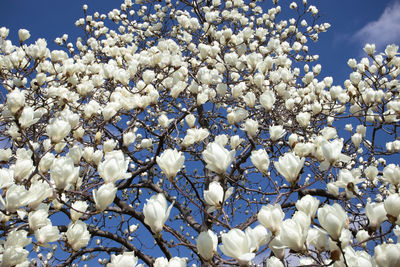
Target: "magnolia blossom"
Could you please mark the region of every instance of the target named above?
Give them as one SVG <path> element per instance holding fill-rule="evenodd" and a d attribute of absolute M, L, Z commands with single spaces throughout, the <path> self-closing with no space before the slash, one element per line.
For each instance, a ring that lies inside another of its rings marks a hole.
<path fill-rule="evenodd" d="M 211 212 L 221 207 L 223 202 L 224 201 L 230 197 L 233 192 L 233 187 L 228 188 L 225 192 L 223 188 L 218 181 L 214 181 L 209 184 L 209 186 L 208 190 L 204 190 L 204 198 L 207 204 L 211 206 L 208 210 L 208 212 Z"/>
<path fill-rule="evenodd" d="M 400 264 L 400 245 L 399 243 L 395 244 L 390 244 L 384 243 L 376 246 L 374 250 L 374 257 L 376 264 L 380 267 L 386 267 L 399 266 Z"/>
<path fill-rule="evenodd" d="M 339 237 L 343 228 L 347 227 L 347 222 L 348 220 L 347 215 L 343 209 L 339 204 L 336 203 L 331 206 L 326 204 L 324 207 L 318 209 L 318 219 L 321 225 L 328 233 L 333 240 L 338 240 Z"/>
<path fill-rule="evenodd" d="M 86 246 L 89 242 L 90 238 L 90 234 L 88 230 L 87 229 L 87 225 L 83 222 L 79 220 L 71 224 L 68 227 L 66 234 L 68 243 L 74 251 L 78 251 L 81 248 Z"/>
<path fill-rule="evenodd" d="M 321 162 L 320 170 L 323 171 L 328 169 L 330 165 L 334 165 L 335 163 L 339 161 L 348 162 L 351 158 L 341 153 L 343 146 L 343 140 L 340 140 L 336 139 L 335 141 L 329 142 L 325 140 L 323 142 L 321 146 L 321 147 L 325 160 L 322 164 Z"/>
<path fill-rule="evenodd" d="M 71 206 L 70 212 L 71 218 L 72 221 L 74 222 L 78 220 L 83 214 L 84 213 L 86 212 L 88 205 L 85 201 L 75 201 Z"/>
<path fill-rule="evenodd" d="M 370 227 L 374 230 L 378 229 L 381 223 L 387 219 L 386 214 L 384 203 L 372 203 L 368 202 L 366 206 L 365 212 L 368 218 Z"/>
<path fill-rule="evenodd" d="M 105 183 L 107 184 L 103 184 L 97 191 L 96 189 L 92 191 L 93 195 L 93 198 L 96 204 L 96 207 L 98 211 L 103 211 L 112 203 L 115 198 L 116 193 L 117 189 L 114 185 L 113 183 Z"/>
<path fill-rule="evenodd" d="M 400 183 L 400 168 L 398 165 L 392 164 L 390 164 L 386 166 L 383 171 L 383 179 L 387 182 L 391 183 L 393 185 L 399 185 Z"/>
<path fill-rule="evenodd" d="M 25 105 L 25 94 L 18 89 L 15 89 L 7 95 L 7 106 L 12 113 L 16 113 L 19 109 Z"/>
<path fill-rule="evenodd" d="M 267 205 L 262 207 L 257 216 L 258 221 L 275 235 L 278 231 L 285 215 L 283 212 L 281 207 L 279 203 L 277 203 L 273 205 L 269 204 Z"/>
<path fill-rule="evenodd" d="M 53 143 L 58 143 L 61 141 L 70 133 L 71 129 L 70 123 L 66 121 L 61 119 L 54 119 L 46 128 L 46 132 L 47 134 L 50 138 Z"/>
<path fill-rule="evenodd" d="M 59 157 L 61 158 L 56 158 L 53 162 L 50 169 L 50 176 L 51 178 L 54 182 L 56 188 L 60 189 L 64 189 L 68 188 L 71 184 L 76 182 L 78 177 L 79 171 L 79 167 L 74 167 L 74 164 L 72 159 L 68 157 Z"/>
<path fill-rule="evenodd" d="M 113 254 L 111 257 L 111 262 L 107 264 L 107 267 L 134 267 L 136 266 L 138 261 L 138 257 L 135 256 L 134 252 L 125 252 L 122 254 L 117 255 Z"/>
<path fill-rule="evenodd" d="M 274 162 L 274 165 L 277 170 L 281 175 L 285 177 L 286 180 L 292 184 L 295 183 L 298 179 L 299 174 L 304 164 L 305 158 L 300 158 L 293 153 L 292 152 L 288 152 L 279 158 L 278 162 Z"/>
<path fill-rule="evenodd" d="M 260 150 L 252 151 L 250 158 L 253 164 L 258 170 L 264 174 L 267 174 L 268 169 L 270 162 L 267 152 L 263 149 L 258 149 Z"/>
<path fill-rule="evenodd" d="M 183 167 L 185 159 L 184 155 L 182 155 L 182 152 L 175 150 L 177 149 L 171 150 L 173 149 L 167 149 L 159 156 L 157 156 L 156 161 L 159 166 L 168 179 L 174 178 L 179 170 Z"/>
<path fill-rule="evenodd" d="M 328 240 L 327 233 L 323 230 L 319 228 L 312 228 L 308 230 L 307 234 L 306 243 L 313 246 L 319 251 L 323 251 L 328 248 Z"/>
<path fill-rule="evenodd" d="M 270 233 L 268 233 L 266 228 L 262 225 L 258 225 L 254 228 L 248 227 L 244 230 L 246 235 L 251 248 L 250 247 L 250 251 L 254 252 L 258 251 L 260 247 L 266 244 L 267 244 L 270 239 Z"/>
<path fill-rule="evenodd" d="M 310 123 L 311 115 L 310 113 L 306 112 L 301 112 L 296 116 L 296 120 L 300 125 L 300 126 L 304 128 L 308 127 L 309 123 Z"/>
<path fill-rule="evenodd" d="M 128 178 L 132 175 L 129 173 L 127 173 L 128 166 L 129 164 L 129 160 L 126 160 L 122 151 L 121 150 L 117 150 L 106 153 L 104 161 L 99 164 L 98 169 L 99 175 L 103 178 L 106 183 L 114 183 L 119 180 Z"/>
<path fill-rule="evenodd" d="M 151 229 L 153 233 L 158 233 L 162 231 L 163 226 L 165 222 L 168 218 L 171 210 L 174 204 L 172 204 L 168 207 L 166 198 L 165 198 L 164 194 L 160 193 L 152 196 L 147 202 L 144 206 L 143 211 L 144 217 L 145 215 L 144 221 Z"/>
<path fill-rule="evenodd" d="M 269 126 L 269 129 L 270 137 L 272 141 L 276 141 L 282 137 L 286 132 L 281 124 L 276 126 Z"/>
<path fill-rule="evenodd" d="M 53 226 L 50 224 L 47 225 L 35 231 L 35 237 L 39 244 L 45 244 L 49 242 L 54 242 L 58 240 L 60 236 L 59 233 L 59 231 L 57 226 Z"/>
<path fill-rule="evenodd" d="M 218 239 L 217 235 L 210 230 L 206 231 L 208 232 L 201 232 L 196 240 L 197 249 L 202 258 L 206 260 L 211 260 L 216 251 L 217 251 Z"/>
<path fill-rule="evenodd" d="M 312 218 L 314 218 L 320 202 L 318 199 L 310 195 L 306 195 L 296 202 L 296 207 L 298 210 L 303 212 Z"/>
<path fill-rule="evenodd" d="M 221 145 L 218 143 L 214 142 L 208 144 L 206 149 L 202 154 L 205 161 L 207 163 L 206 168 L 218 174 L 224 174 L 227 169 L 230 165 L 235 157 L 236 151 L 234 150 L 229 151 L 226 149 Z"/>
<path fill-rule="evenodd" d="M 253 137 L 257 135 L 258 127 L 259 127 L 258 122 L 252 119 L 247 119 L 243 127 L 243 130 L 249 135 L 247 136 Z"/>
<path fill-rule="evenodd" d="M 160 257 L 156 259 L 153 266 L 156 267 L 185 267 L 187 266 L 186 262 L 188 260 L 185 258 L 174 257 L 172 258 L 168 261 L 168 259 L 161 257 Z"/>
<path fill-rule="evenodd" d="M 236 228 L 235 228 L 226 233 L 221 234 L 222 245 L 219 246 L 220 250 L 227 256 L 234 258 L 240 262 L 246 264 L 250 262 L 256 255 L 250 251 L 252 251 L 251 247 L 251 243 L 244 232 Z"/>
<path fill-rule="evenodd" d="M 293 219 L 284 220 L 280 227 L 280 231 L 279 233 L 282 244 L 295 251 L 303 251 L 305 248 L 305 243 L 307 235 L 307 230 L 303 229 L 303 228 L 300 223 Z"/>

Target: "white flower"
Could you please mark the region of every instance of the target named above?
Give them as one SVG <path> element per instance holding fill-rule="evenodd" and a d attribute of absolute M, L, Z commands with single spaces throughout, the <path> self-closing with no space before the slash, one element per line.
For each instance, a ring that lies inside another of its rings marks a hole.
<path fill-rule="evenodd" d="M 96 205 L 96 209 L 99 211 L 104 211 L 113 201 L 115 197 L 117 189 L 114 185 L 113 183 L 106 183 L 101 186 L 98 190 L 94 189 L 92 192 L 94 201 L 95 201 Z"/>
<path fill-rule="evenodd" d="M 276 126 L 269 126 L 269 129 L 270 137 L 272 141 L 276 141 L 282 137 L 286 132 L 283 127 L 284 126 L 278 125 Z"/>
<path fill-rule="evenodd" d="M 318 219 L 321 225 L 328 233 L 333 240 L 338 241 L 343 228 L 347 227 L 347 221 L 348 221 L 346 212 L 343 209 L 339 204 L 336 203 L 331 206 L 326 204 L 324 207 L 318 209 Z"/>
<path fill-rule="evenodd" d="M 296 120 L 300 125 L 300 126 L 304 128 L 308 127 L 309 123 L 310 123 L 311 115 L 310 113 L 306 112 L 301 112 L 296 116 Z"/>
<path fill-rule="evenodd" d="M 50 169 L 50 176 L 53 181 L 57 189 L 66 189 L 72 184 L 76 182 L 78 177 L 79 171 L 79 167 L 74 167 L 74 164 L 72 159 L 68 157 L 61 157 L 54 160 Z"/>
<path fill-rule="evenodd" d="M 14 169 L 14 179 L 18 181 L 20 181 L 26 179 L 30 175 L 34 168 L 32 159 L 31 158 L 32 153 L 29 151 L 22 148 L 18 149 L 16 154 L 17 158 Z"/>
<path fill-rule="evenodd" d="M 386 54 L 388 58 L 392 58 L 395 57 L 398 52 L 399 46 L 398 46 L 394 44 L 390 44 L 392 45 L 387 45 L 387 46 L 385 50 L 385 54 Z"/>
<path fill-rule="evenodd" d="M 323 230 L 319 228 L 312 228 L 308 230 L 306 241 L 307 244 L 310 245 L 314 246 L 318 251 L 323 251 L 328 248 L 328 242 L 327 233 Z"/>
<path fill-rule="evenodd" d="M 16 113 L 19 109 L 25 105 L 25 96 L 23 92 L 22 92 L 18 89 L 14 89 L 12 92 L 7 95 L 7 106 L 9 110 L 13 113 Z"/>
<path fill-rule="evenodd" d="M 174 178 L 183 166 L 184 164 L 185 158 L 183 154 L 182 156 L 182 152 L 178 151 L 175 149 L 166 149 L 161 155 L 156 157 L 156 161 L 159 166 L 168 179 L 170 179 Z"/>
<path fill-rule="evenodd" d="M 265 206 L 262 207 L 257 216 L 258 221 L 275 235 L 278 231 L 285 215 L 283 212 L 281 207 L 279 203 L 277 203 L 273 205 L 269 204 Z"/>
<path fill-rule="evenodd" d="M 258 127 L 259 127 L 258 122 L 252 119 L 247 119 L 242 129 L 246 132 L 247 132 L 248 136 L 253 137 L 257 135 Z"/>
<path fill-rule="evenodd" d="M 86 246 L 89 242 L 90 238 L 90 234 L 88 230 L 87 229 L 87 225 L 83 222 L 79 220 L 74 223 L 71 223 L 68 227 L 66 234 L 68 242 L 68 243 L 74 251 L 78 251 L 81 248 Z"/>
<path fill-rule="evenodd" d="M 29 228 L 33 230 L 34 231 L 49 224 L 51 224 L 51 222 L 48 218 L 48 206 L 44 206 L 44 207 L 37 209 L 39 210 L 32 211 L 29 213 L 28 218 L 29 224 Z"/>
<path fill-rule="evenodd" d="M 32 107 L 24 107 L 23 111 L 19 119 L 19 122 L 22 128 L 27 128 L 32 125 L 36 123 L 39 119 L 34 117 L 34 111 Z"/>
<path fill-rule="evenodd" d="M 207 261 L 211 259 L 217 250 L 218 240 L 218 239 L 217 235 L 210 230 L 206 231 L 208 232 L 201 232 L 196 240 L 197 249 L 202 258 L 206 260 Z"/>
<path fill-rule="evenodd" d="M 202 141 L 209 136 L 209 133 L 207 129 L 199 128 L 201 129 L 193 128 L 192 128 L 187 130 L 187 133 L 182 143 L 182 145 L 186 147 L 191 145 L 195 143 L 198 143 Z"/>
<path fill-rule="evenodd" d="M 169 124 L 174 120 L 172 119 L 168 119 L 167 115 L 163 114 L 158 118 L 158 122 L 160 126 L 164 128 L 168 128 Z"/>
<path fill-rule="evenodd" d="M 284 267 L 284 265 L 277 257 L 273 256 L 267 259 L 267 261 L 266 266 L 269 267 Z"/>
<path fill-rule="evenodd" d="M 160 257 L 156 259 L 153 266 L 156 267 L 185 267 L 187 266 L 186 262 L 188 260 L 185 258 L 174 257 L 172 258 L 168 261 L 168 259 L 161 257 Z"/>
<path fill-rule="evenodd" d="M 260 96 L 260 103 L 264 108 L 264 109 L 268 111 L 271 110 L 276 100 L 276 98 L 274 92 L 267 90 Z"/>
<path fill-rule="evenodd" d="M 192 114 L 188 114 L 187 116 L 186 114 L 185 120 L 189 127 L 192 128 L 194 127 L 196 119 L 194 115 Z"/>
<path fill-rule="evenodd" d="M 307 235 L 307 230 L 303 229 L 303 227 L 297 222 L 293 219 L 284 220 L 280 227 L 280 231 L 279 234 L 282 244 L 295 251 L 303 251 L 305 248 L 305 243 Z"/>
<path fill-rule="evenodd" d="M 31 36 L 28 30 L 24 29 L 19 29 L 18 33 L 19 39 L 21 43 L 28 39 Z"/>
<path fill-rule="evenodd" d="M 74 222 L 78 220 L 83 214 L 84 213 L 86 212 L 88 205 L 86 202 L 87 201 L 75 201 L 71 206 L 70 212 L 71 218 L 72 221 Z"/>
<path fill-rule="evenodd" d="M 252 151 L 250 158 L 253 164 L 258 170 L 264 174 L 267 174 L 268 169 L 270 162 L 267 152 L 263 149 L 258 149 L 260 150 Z"/>
<path fill-rule="evenodd" d="M 368 202 L 365 209 L 366 215 L 368 218 L 369 222 L 369 226 L 374 230 L 378 229 L 381 223 L 387 219 L 386 214 L 384 203 L 372 203 Z"/>
<path fill-rule="evenodd" d="M 166 199 L 164 194 L 160 193 L 156 195 L 154 195 L 149 199 L 148 199 L 146 204 L 145 204 L 143 209 L 143 213 L 145 217 L 144 221 L 151 229 L 154 233 L 158 233 L 162 231 L 163 226 L 165 222 L 168 218 L 171 210 L 173 206 L 173 202 L 168 208 Z"/>
<path fill-rule="evenodd" d="M 126 160 L 122 151 L 120 150 L 113 151 L 106 153 L 104 161 L 99 164 L 98 169 L 99 175 L 104 179 L 105 183 L 114 183 L 119 180 L 128 178 L 132 175 L 129 173 L 127 173 L 128 166 L 129 164 L 129 160 Z"/>
<path fill-rule="evenodd" d="M 285 177 L 286 180 L 292 184 L 295 183 L 298 179 L 299 174 L 304 164 L 305 158 L 300 158 L 297 156 L 292 152 L 288 152 L 279 158 L 278 162 L 274 162 L 274 165 L 277 170 L 281 175 Z"/>
<path fill-rule="evenodd" d="M 227 256 L 234 258 L 240 262 L 244 264 L 248 264 L 255 256 L 255 254 L 251 252 L 251 245 L 245 233 L 239 229 L 235 228 L 226 233 L 221 234 L 222 243 L 223 244 L 219 246 L 220 250 Z"/>
<path fill-rule="evenodd" d="M 387 182 L 391 183 L 392 185 L 396 186 L 400 184 L 400 168 L 398 165 L 392 164 L 390 164 L 386 166 L 383 171 L 383 179 Z"/>
<path fill-rule="evenodd" d="M 0 149 L 0 162 L 8 162 L 11 156 L 12 156 L 12 152 L 10 148 L 6 149 Z"/>
<path fill-rule="evenodd" d="M 205 161 L 207 163 L 206 168 L 218 174 L 224 174 L 227 169 L 230 165 L 235 157 L 236 151 L 234 150 L 229 151 L 219 144 L 215 142 L 208 144 L 206 149 L 202 154 Z"/>
<path fill-rule="evenodd" d="M 377 265 L 377 266 L 382 267 L 387 267 L 400 266 L 400 244 L 388 244 L 384 243 L 376 246 L 374 250 L 374 258 Z"/>
<path fill-rule="evenodd" d="M 39 244 L 45 244 L 49 242 L 54 242 L 58 240 L 60 236 L 59 233 L 58 227 L 57 226 L 53 226 L 50 224 L 47 225 L 39 229 L 34 232 L 36 239 Z"/>
<path fill-rule="evenodd" d="M 131 132 L 127 132 L 123 134 L 123 142 L 124 146 L 128 147 L 131 144 L 136 140 L 136 136 L 135 133 L 130 131 Z"/>
<path fill-rule="evenodd" d="M 255 228 L 247 227 L 245 231 L 246 236 L 249 243 L 251 253 L 252 252 L 257 252 L 261 246 L 267 244 L 270 238 L 270 234 L 268 234 L 267 229 L 263 226 L 258 224 Z"/>
<path fill-rule="evenodd" d="M 310 195 L 306 195 L 296 202 L 296 208 L 300 211 L 301 211 L 310 216 L 310 218 L 314 218 L 319 205 L 319 200 L 316 198 Z"/>
<path fill-rule="evenodd" d="M 18 266 L 16 265 L 26 261 L 29 254 L 29 252 L 21 247 L 13 246 L 11 246 L 6 248 L 3 252 L 2 259 L 2 266 Z"/>
<path fill-rule="evenodd" d="M 207 204 L 211 206 L 208 210 L 208 212 L 211 212 L 221 207 L 223 202 L 224 201 L 229 198 L 232 193 L 233 193 L 233 189 L 232 187 L 228 188 L 225 193 L 219 182 L 215 181 L 214 181 L 209 184 L 209 186 L 208 190 L 204 190 L 204 198 L 207 203 Z"/>
<path fill-rule="evenodd" d="M 122 254 L 117 255 L 113 254 L 111 257 L 111 262 L 107 264 L 107 267 L 134 267 L 136 266 L 138 261 L 138 257 L 135 256 L 134 252 L 125 252 Z"/>
<path fill-rule="evenodd" d="M 43 181 L 33 180 L 28 192 L 28 198 L 29 208 L 34 209 L 41 204 L 43 200 L 47 199 L 48 197 L 52 196 L 53 192 L 53 191 L 49 184 L 45 181 Z"/>
<path fill-rule="evenodd" d="M 61 141 L 69 134 L 71 130 L 71 126 L 70 125 L 67 121 L 59 119 L 54 119 L 46 128 L 46 132 L 47 134 L 50 138 L 53 143 L 57 143 Z"/>

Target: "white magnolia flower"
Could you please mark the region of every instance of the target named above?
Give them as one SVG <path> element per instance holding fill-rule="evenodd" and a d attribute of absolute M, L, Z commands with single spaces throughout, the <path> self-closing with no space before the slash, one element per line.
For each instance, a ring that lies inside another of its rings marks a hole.
<path fill-rule="evenodd" d="M 390 183 L 395 186 L 400 184 L 400 168 L 398 165 L 392 164 L 390 164 L 386 166 L 383 171 L 383 178 L 385 181 Z"/>
<path fill-rule="evenodd" d="M 104 179 L 105 183 L 114 183 L 121 179 L 125 179 L 131 177 L 131 173 L 127 173 L 128 166 L 129 164 L 129 160 L 125 159 L 123 152 L 121 150 L 117 150 L 106 153 L 104 161 L 99 164 L 98 169 L 99 175 Z"/>
<path fill-rule="evenodd" d="M 312 228 L 308 230 L 306 241 L 307 244 L 310 245 L 314 246 L 318 251 L 323 251 L 327 249 L 328 247 L 328 238 L 327 233 L 323 230 L 319 228 Z"/>
<path fill-rule="evenodd" d="M 202 154 L 205 161 L 207 163 L 206 168 L 218 174 L 224 174 L 227 169 L 230 165 L 235 157 L 236 151 L 234 150 L 229 151 L 226 149 L 221 145 L 218 143 L 214 142 L 208 144 L 206 149 Z"/>
<path fill-rule="evenodd" d="M 275 126 L 269 126 L 269 129 L 270 137 L 272 141 L 276 141 L 281 138 L 283 137 L 286 132 L 283 127 L 282 125 L 277 125 Z"/>
<path fill-rule="evenodd" d="M 48 206 L 42 206 L 44 207 L 38 209 L 34 211 L 29 212 L 28 218 L 29 224 L 29 228 L 33 230 L 34 231 L 49 224 L 51 224 L 51 222 L 48 218 Z"/>
<path fill-rule="evenodd" d="M 39 119 L 40 118 L 35 118 L 34 113 L 34 111 L 32 107 L 24 107 L 23 111 L 19 119 L 19 122 L 22 128 L 27 128 L 36 123 Z"/>
<path fill-rule="evenodd" d="M 19 39 L 21 43 L 30 38 L 31 35 L 30 34 L 28 30 L 24 29 L 19 29 L 18 33 Z"/>
<path fill-rule="evenodd" d="M 83 214 L 84 213 L 86 212 L 88 205 L 86 201 L 75 201 L 71 206 L 70 212 L 71 218 L 72 221 L 74 222 L 78 220 Z"/>
<path fill-rule="evenodd" d="M 70 133 L 71 129 L 70 123 L 64 120 L 60 119 L 54 119 L 48 126 L 47 124 L 46 131 L 47 135 L 48 135 L 53 143 L 58 143 L 61 141 Z"/>
<path fill-rule="evenodd" d="M 281 207 L 279 203 L 277 203 L 273 205 L 269 204 L 265 206 L 262 207 L 257 216 L 258 221 L 275 235 L 279 230 L 281 224 L 285 215 L 283 212 Z"/>
<path fill-rule="evenodd" d="M 50 169 L 50 176 L 54 183 L 57 189 L 67 189 L 69 186 L 77 181 L 79 173 L 79 167 L 74 167 L 74 164 L 72 159 L 68 157 L 59 157 L 61 158 L 56 158 L 53 162 Z"/>
<path fill-rule="evenodd" d="M 138 261 L 138 257 L 135 256 L 134 252 L 124 252 L 124 253 L 117 255 L 113 254 L 111 257 L 111 262 L 107 264 L 107 267 L 134 267 L 136 266 Z"/>
<path fill-rule="evenodd" d="M 25 96 L 23 92 L 22 92 L 18 89 L 14 89 L 12 92 L 7 95 L 7 106 L 9 110 L 13 113 L 16 113 L 19 109 L 25 105 Z"/>
<path fill-rule="evenodd" d="M 48 243 L 49 242 L 53 242 L 57 241 L 60 237 L 59 231 L 57 226 L 53 226 L 50 224 L 47 225 L 42 227 L 34 232 L 35 236 L 36 239 L 38 243 L 43 245 Z"/>
<path fill-rule="evenodd" d="M 321 148 L 323 155 L 325 159 L 321 164 L 320 166 L 320 170 L 323 171 L 327 170 L 330 166 L 334 165 L 337 161 L 348 162 L 350 159 L 350 157 L 346 155 L 341 153 L 343 146 L 343 140 L 336 139 L 336 140 L 330 142 L 325 140 L 322 143 Z"/>
<path fill-rule="evenodd" d="M 159 166 L 168 179 L 170 179 L 174 178 L 183 166 L 184 164 L 185 158 L 183 154 L 182 156 L 182 152 L 175 150 L 177 149 L 171 150 L 173 149 L 166 149 L 161 155 L 156 157 L 156 161 Z"/>
<path fill-rule="evenodd" d="M 114 185 L 113 183 L 106 183 L 101 186 L 98 190 L 94 189 L 92 192 L 93 194 L 93 198 L 96 204 L 96 209 L 99 211 L 104 211 L 114 200 L 116 195 L 117 189 Z"/>
<path fill-rule="evenodd" d="M 305 248 L 305 243 L 307 235 L 307 230 L 303 229 L 303 227 L 296 220 L 292 219 L 288 219 L 288 220 L 283 221 L 280 227 L 280 231 L 279 234 L 282 244 L 295 251 L 303 251 Z"/>
<path fill-rule="evenodd" d="M 311 217 L 309 218 L 314 218 L 320 202 L 318 199 L 310 195 L 306 195 L 296 202 L 296 206 L 297 210 L 301 211 Z"/>
<path fill-rule="evenodd" d="M 88 243 L 90 239 L 90 234 L 88 230 L 87 229 L 87 225 L 83 222 L 79 220 L 74 223 L 70 223 L 67 230 L 66 234 L 68 242 L 68 243 L 74 251 L 78 251 L 81 248 L 87 246 Z"/>
<path fill-rule="evenodd" d="M 168 218 L 171 210 L 173 206 L 173 203 L 168 207 L 166 198 L 165 198 L 164 194 L 160 193 L 156 195 L 154 195 L 149 199 L 148 199 L 146 204 L 145 204 L 143 209 L 143 213 L 145 217 L 144 221 L 151 229 L 154 233 L 158 233 L 162 231 L 163 226 L 165 222 Z"/>
<path fill-rule="evenodd" d="M 202 258 L 208 261 L 208 260 L 212 259 L 213 256 L 217 250 L 218 240 L 218 239 L 217 235 L 210 230 L 206 231 L 208 232 L 201 232 L 196 240 L 197 249 Z"/>
<path fill-rule="evenodd" d="M 384 243 L 376 246 L 374 250 L 374 257 L 376 264 L 380 267 L 385 267 L 400 266 L 400 245 L 399 243 L 395 244 L 388 244 Z"/>
<path fill-rule="evenodd" d="M 266 266 L 269 267 L 284 267 L 284 265 L 277 257 L 273 256 L 267 259 L 267 261 Z"/>
<path fill-rule="evenodd" d="M 233 187 L 228 188 L 225 192 L 219 182 L 215 181 L 214 181 L 209 184 L 209 186 L 208 190 L 204 190 L 204 198 L 207 204 L 211 206 L 208 210 L 208 212 L 212 212 L 217 209 L 221 207 L 223 202 L 230 197 L 233 192 Z"/>
<path fill-rule="evenodd" d="M 240 262 L 244 264 L 248 264 L 256 255 L 250 251 L 252 251 L 251 245 L 245 233 L 239 229 L 235 228 L 226 233 L 221 234 L 222 243 L 219 247 L 220 249 L 226 256 L 234 258 Z"/>
<path fill-rule="evenodd" d="M 260 150 L 252 151 L 250 158 L 253 164 L 258 170 L 264 174 L 267 174 L 268 169 L 270 162 L 269 157 L 267 153 L 264 149 L 258 149 Z"/>
<path fill-rule="evenodd" d="M 185 258 L 174 257 L 172 258 L 168 261 L 168 259 L 161 257 L 160 257 L 156 259 L 153 266 L 156 267 L 186 267 L 187 265 L 187 259 Z"/>
<path fill-rule="evenodd" d="M 300 158 L 297 156 L 292 152 L 288 152 L 279 158 L 278 162 L 274 162 L 274 165 L 277 170 L 281 175 L 285 177 L 286 180 L 292 184 L 297 182 L 299 174 L 304 164 L 305 158 Z"/>
<path fill-rule="evenodd" d="M 248 136 L 253 137 L 257 135 L 258 127 L 259 127 L 258 123 L 259 122 L 252 119 L 247 119 L 244 124 L 242 129 L 246 132 Z"/>
<path fill-rule="evenodd" d="M 307 112 L 301 112 L 296 116 L 296 120 L 300 125 L 301 127 L 306 128 L 307 128 L 310 122 L 311 116 L 311 114 Z"/>
<path fill-rule="evenodd" d="M 347 228 L 347 220 L 348 222 L 347 214 L 339 204 L 336 203 L 332 205 L 326 205 L 323 207 L 318 209 L 318 219 L 320 223 L 324 230 L 326 230 L 332 239 L 338 241 L 343 228 Z"/>
<path fill-rule="evenodd" d="M 257 225 L 257 226 L 253 228 L 249 227 L 246 228 L 245 231 L 246 236 L 249 243 L 250 249 L 250 251 L 255 252 L 257 252 L 261 246 L 267 244 L 270 239 L 270 234 L 268 233 L 266 228 L 262 225 Z"/>
<path fill-rule="evenodd" d="M 381 223 L 387 219 L 386 214 L 384 203 L 372 203 L 368 202 L 365 209 L 366 215 L 368 218 L 369 222 L 369 226 L 374 230 L 378 229 Z"/>

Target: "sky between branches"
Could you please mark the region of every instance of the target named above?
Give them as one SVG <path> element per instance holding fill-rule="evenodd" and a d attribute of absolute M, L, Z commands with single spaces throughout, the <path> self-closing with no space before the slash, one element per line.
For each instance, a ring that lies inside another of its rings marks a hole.
<path fill-rule="evenodd" d="M 321 76 L 334 76 L 334 84 L 342 85 L 344 80 L 348 78 L 350 71 L 346 64 L 347 60 L 352 57 L 357 58 L 364 56 L 362 48 L 366 42 L 375 42 L 378 51 L 383 51 L 385 46 L 392 43 L 400 44 L 400 0 L 324 0 L 320 1 L 310 0 L 310 4 L 316 5 L 323 16 L 322 21 L 330 23 L 332 27 L 325 33 L 320 35 L 320 39 L 315 46 L 308 45 L 321 56 L 318 62 L 323 66 Z M 1 0 L 0 25 L 10 29 L 9 38 L 16 43 L 18 39 L 18 29 L 25 28 L 31 32 L 30 43 L 39 38 L 44 38 L 48 40 L 49 48 L 57 49 L 53 41 L 56 37 L 60 37 L 66 32 L 69 36 L 69 41 L 73 41 L 82 34 L 81 30 L 75 27 L 74 23 L 78 18 L 83 17 L 82 5 L 86 3 L 89 7 L 88 14 L 92 14 L 96 11 L 106 14 L 114 8 L 119 8 L 121 1 L 116 0 L 110 1 L 86 0 L 63 1 L 45 0 L 32 1 L 28 0 Z M 280 0 L 278 4 L 286 6 L 290 4 L 291 0 Z M 265 10 L 272 5 L 270 0 L 264 0 Z"/>

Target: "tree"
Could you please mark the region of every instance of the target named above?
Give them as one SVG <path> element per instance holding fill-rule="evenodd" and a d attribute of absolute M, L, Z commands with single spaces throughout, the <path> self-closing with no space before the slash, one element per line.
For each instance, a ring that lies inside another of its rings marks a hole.
<path fill-rule="evenodd" d="M 105 14 L 86 15 L 75 23 L 84 33 L 72 44 L 66 34 L 56 40 L 61 49 L 50 51 L 44 38 L 28 44 L 29 31 L 22 29 L 18 32 L 20 43 L 15 45 L 7 38 L 9 30 L 0 27 L 0 79 L 2 86 L 0 172 L 1 204 L 0 214 L 2 266 L 50 265 L 63 266 L 98 262 L 110 266 L 134 266 L 138 263 L 151 266 L 185 266 L 190 263 L 205 266 L 232 266 L 258 264 L 269 266 L 374 266 L 400 266 L 400 245 L 392 240 L 399 235 L 400 213 L 400 168 L 397 161 L 400 148 L 398 133 L 400 109 L 398 45 L 388 45 L 384 53 L 377 53 L 373 44 L 365 45 L 366 58 L 347 61 L 352 71 L 343 86 L 334 86 L 332 77 L 319 77 L 321 67 L 307 45 L 330 27 L 329 23 L 321 23 L 318 9 L 305 0 L 291 3 L 289 13 L 298 17 L 285 20 L 277 0 L 273 0 L 268 10 L 264 10 L 257 1 L 135 1 L 126 0 L 119 8 Z"/>

